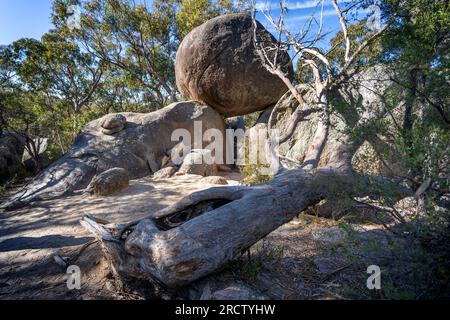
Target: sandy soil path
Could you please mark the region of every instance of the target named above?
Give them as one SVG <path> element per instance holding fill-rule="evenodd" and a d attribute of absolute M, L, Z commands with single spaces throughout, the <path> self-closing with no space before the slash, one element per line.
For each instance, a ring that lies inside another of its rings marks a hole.
<path fill-rule="evenodd" d="M 98 245 L 93 243 L 94 239 L 79 225 L 79 219 L 87 214 L 114 222 L 125 222 L 141 218 L 157 211 L 191 193 L 212 186 L 200 183 L 200 176 L 185 175 L 157 181 L 147 178 L 131 181 L 129 189 L 110 197 L 99 198 L 77 195 L 49 201 L 40 202 L 28 207 L 10 212 L 0 212 L 0 299 L 98 299 L 125 298 L 117 295 L 112 282 L 108 280 L 108 270 Z M 65 270 L 53 261 L 54 254 L 69 258 L 69 264 L 78 265 L 82 271 L 82 290 L 71 291 L 67 289 Z M 230 185 L 239 183 L 240 175 L 236 173 L 226 175 Z"/>

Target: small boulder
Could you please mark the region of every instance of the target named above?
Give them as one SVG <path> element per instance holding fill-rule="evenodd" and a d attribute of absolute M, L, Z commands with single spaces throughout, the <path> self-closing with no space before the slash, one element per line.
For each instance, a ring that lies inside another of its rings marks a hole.
<path fill-rule="evenodd" d="M 212 161 L 206 161 L 209 159 L 213 159 L 211 155 L 211 151 L 206 149 L 202 150 L 195 149 L 185 157 L 181 166 L 178 173 L 179 175 L 188 174 L 199 175 L 204 177 L 217 175 L 218 171 L 217 165 Z"/>
<path fill-rule="evenodd" d="M 99 196 L 109 196 L 113 194 L 127 189 L 129 185 L 129 176 L 127 170 L 120 168 L 115 168 L 105 171 L 98 175 L 93 178 L 90 184 L 86 190 L 86 192 L 92 195 Z"/>
<path fill-rule="evenodd" d="M 209 176 L 211 177 L 206 177 L 201 179 L 200 182 L 204 184 L 222 185 L 228 185 L 228 184 L 227 180 L 223 177 L 217 176 Z"/>
<path fill-rule="evenodd" d="M 113 114 L 105 116 L 101 123 L 102 131 L 103 134 L 108 135 L 112 135 L 121 131 L 125 128 L 127 121 L 126 117 L 124 115 L 120 114 Z"/>
<path fill-rule="evenodd" d="M 167 167 L 158 171 L 153 175 L 153 179 L 156 180 L 160 180 L 167 179 L 173 176 L 176 172 L 176 168 L 174 167 Z"/>

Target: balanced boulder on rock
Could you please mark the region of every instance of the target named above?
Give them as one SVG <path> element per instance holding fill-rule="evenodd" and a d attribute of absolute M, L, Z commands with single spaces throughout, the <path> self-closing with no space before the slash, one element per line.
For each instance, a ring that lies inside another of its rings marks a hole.
<path fill-rule="evenodd" d="M 125 128 L 127 121 L 127 120 L 125 116 L 121 114 L 111 114 L 104 117 L 101 123 L 102 130 L 102 134 L 103 133 L 107 135 L 112 135 L 121 131 Z"/>
<path fill-rule="evenodd" d="M 212 19 L 191 31 L 182 42 L 179 48 L 176 59 L 176 70 L 177 85 L 183 96 L 187 99 L 202 101 L 224 115 L 229 117 L 248 114 L 263 110 L 277 102 L 288 90 L 284 83 L 276 76 L 267 71 L 263 65 L 254 45 L 254 27 L 251 16 L 244 14 L 227 14 Z M 266 45 L 274 45 L 277 41 L 261 24 L 257 22 L 257 40 Z M 289 56 L 285 51 L 278 58 L 281 65 L 286 66 L 284 71 L 289 78 L 293 78 L 293 69 Z"/>

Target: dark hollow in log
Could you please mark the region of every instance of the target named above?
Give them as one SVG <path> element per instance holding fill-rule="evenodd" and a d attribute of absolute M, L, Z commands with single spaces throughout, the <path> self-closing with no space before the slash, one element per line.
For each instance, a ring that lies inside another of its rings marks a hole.
<path fill-rule="evenodd" d="M 167 231 L 180 226 L 184 223 L 197 217 L 207 212 L 212 211 L 221 207 L 231 202 L 230 200 L 223 199 L 212 200 L 202 201 L 194 205 L 189 206 L 184 209 L 166 217 L 155 219 L 155 225 L 162 231 Z"/>

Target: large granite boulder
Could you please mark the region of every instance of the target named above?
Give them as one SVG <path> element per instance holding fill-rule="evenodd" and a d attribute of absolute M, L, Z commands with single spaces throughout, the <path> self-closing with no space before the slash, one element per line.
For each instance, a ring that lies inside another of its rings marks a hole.
<path fill-rule="evenodd" d="M 176 71 L 177 85 L 183 96 L 187 99 L 202 101 L 227 117 L 249 114 L 254 112 L 263 110 L 276 103 L 288 90 L 284 83 L 276 76 L 266 70 L 256 52 L 253 40 L 254 32 L 252 18 L 245 14 L 228 14 L 211 19 L 188 34 L 179 47 L 176 59 Z M 257 35 L 258 41 L 267 45 L 276 43 L 275 38 L 258 22 Z M 293 68 L 288 54 L 284 53 L 279 56 L 279 61 L 286 66 L 284 72 L 292 79 L 293 75 Z"/>
<path fill-rule="evenodd" d="M 85 126 L 75 140 L 73 146 L 65 155 L 36 177 L 29 185 L 10 200 L 0 205 L 0 208 L 11 209 L 23 206 L 33 201 L 56 197 L 75 191 L 85 189 L 90 183 L 93 177 L 112 168 L 124 168 L 128 173 L 130 179 L 140 178 L 155 173 L 163 167 L 163 161 L 170 154 L 170 150 L 179 143 L 178 137 L 172 140 L 172 135 L 176 129 L 185 129 L 194 141 L 195 122 L 202 122 L 202 134 L 209 129 L 217 129 L 224 134 L 225 126 L 223 118 L 213 109 L 198 102 L 177 102 L 155 112 L 145 114 L 135 113 L 121 113 L 122 117 L 113 116 L 121 122 L 126 119 L 126 124 L 121 131 L 111 135 L 104 134 L 103 127 L 113 123 L 109 115 L 89 123 Z M 212 141 L 203 140 L 203 147 L 210 145 Z M 111 125 L 110 127 L 117 128 L 117 126 Z"/>

